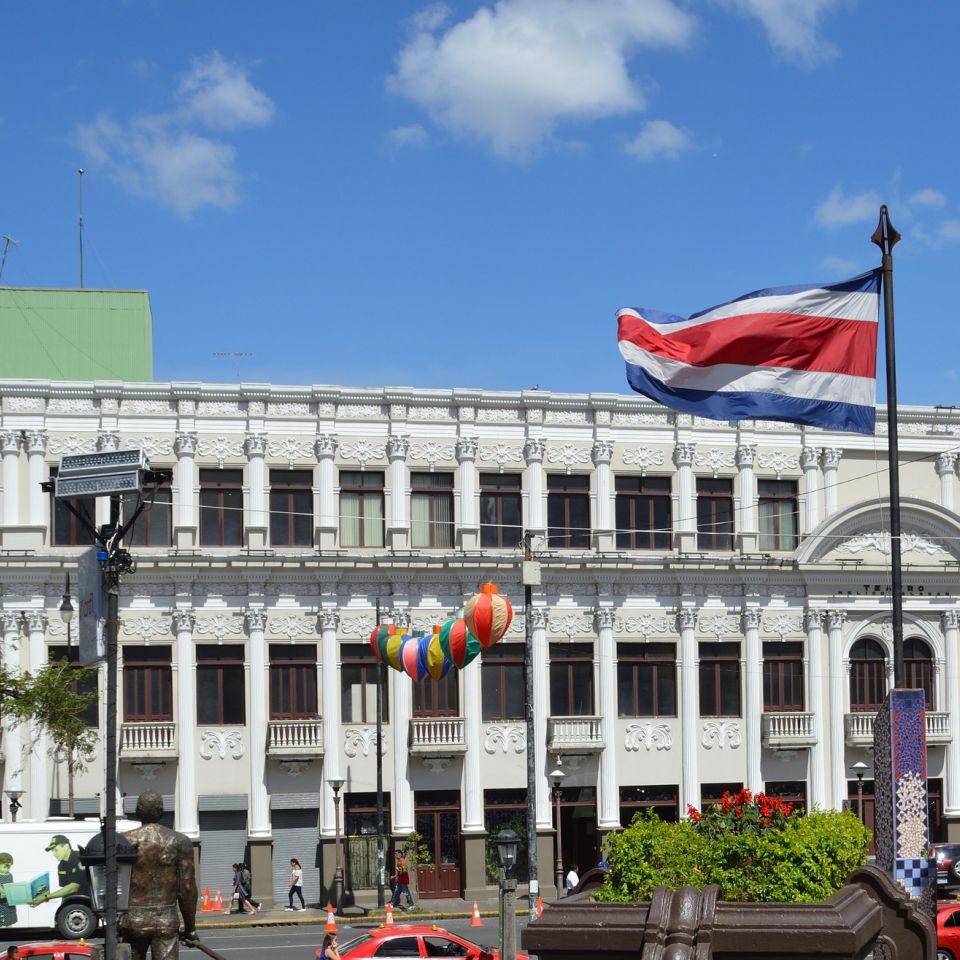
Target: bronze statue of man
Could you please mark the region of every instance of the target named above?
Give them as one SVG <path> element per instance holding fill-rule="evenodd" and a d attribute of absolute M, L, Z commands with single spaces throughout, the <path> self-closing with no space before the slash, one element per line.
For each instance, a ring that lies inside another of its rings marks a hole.
<path fill-rule="evenodd" d="M 162 796 L 153 791 L 145 791 L 139 796 L 135 816 L 142 821 L 142 826 L 125 834 L 126 838 L 138 848 L 138 857 L 132 868 L 129 908 L 121 917 L 119 924 L 124 941 L 130 944 L 133 960 L 145 960 L 149 947 L 153 960 L 174 960 L 178 957 L 180 920 L 178 914 L 182 915 L 186 939 L 196 939 L 195 920 L 198 897 L 192 843 L 185 835 L 163 826 L 158 822 L 163 812 Z"/>

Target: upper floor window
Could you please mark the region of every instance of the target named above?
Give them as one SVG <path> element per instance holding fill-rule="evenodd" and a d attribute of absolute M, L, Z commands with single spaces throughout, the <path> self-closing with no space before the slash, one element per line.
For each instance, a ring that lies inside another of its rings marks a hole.
<path fill-rule="evenodd" d="M 863 638 L 856 641 L 851 647 L 849 657 L 850 695 L 850 706 L 852 711 L 876 712 L 881 706 L 886 694 L 887 678 L 886 660 L 883 647 L 875 640 L 868 638 Z"/>
<path fill-rule="evenodd" d="M 453 488 L 453 474 L 446 472 L 433 473 L 411 473 L 411 546 L 415 548 L 448 548 L 453 546 L 454 537 Z"/>
<path fill-rule="evenodd" d="M 676 686 L 675 645 L 668 643 L 619 643 L 617 650 L 618 714 L 622 717 L 676 716 Z"/>
<path fill-rule="evenodd" d="M 384 547 L 384 473 L 380 471 L 341 471 L 339 476 L 340 488 L 340 544 L 345 547 Z"/>
<path fill-rule="evenodd" d="M 98 694 L 98 674 L 95 669 L 83 668 L 79 662 L 79 647 L 75 644 L 68 647 L 63 646 L 51 647 L 49 651 L 49 657 L 51 661 L 66 661 L 72 670 L 83 671 L 83 678 L 70 683 L 71 692 L 75 694 L 85 694 L 89 693 Z M 94 697 L 84 710 L 84 721 L 87 727 L 99 727 L 99 704 L 98 695 Z"/>
<path fill-rule="evenodd" d="M 697 478 L 697 512 L 698 548 L 704 550 L 731 550 L 733 545 L 733 480 L 722 478 L 702 478 Z"/>
<path fill-rule="evenodd" d="M 413 685 L 413 717 L 459 716 L 459 671 L 451 669 L 440 681 L 427 680 Z"/>
<path fill-rule="evenodd" d="M 911 637 L 904 640 L 904 653 L 905 687 L 911 689 L 923 689 L 925 697 L 925 706 L 927 710 L 934 710 L 933 658 L 930 647 L 921 639 L 916 637 Z"/>
<path fill-rule="evenodd" d="M 346 723 L 367 723 L 371 724 L 376 722 L 376 694 L 378 663 L 368 644 L 344 644 L 341 648 L 341 720 Z M 389 719 L 388 702 L 388 685 L 385 675 L 385 669 L 380 666 L 381 674 L 382 715 L 385 722 Z"/>
<path fill-rule="evenodd" d="M 523 645 L 514 643 L 500 643 L 483 651 L 481 662 L 482 718 L 484 722 L 522 719 L 525 715 L 525 695 Z"/>
<path fill-rule="evenodd" d="M 798 516 L 797 483 L 792 480 L 778 480 L 760 479 L 758 483 L 759 546 L 763 551 L 793 551 L 797 544 Z"/>
<path fill-rule="evenodd" d="M 589 477 L 584 475 L 553 475 L 548 476 L 548 545 L 553 548 L 590 548 Z"/>
<path fill-rule="evenodd" d="M 308 470 L 270 470 L 270 541 L 273 546 L 289 547 L 294 546 L 313 546 L 313 509 L 312 472 Z"/>
<path fill-rule="evenodd" d="M 518 545 L 522 537 L 521 491 L 522 479 L 520 474 L 486 474 L 480 474 L 480 542 L 482 547 L 501 548 L 513 548 Z"/>
<path fill-rule="evenodd" d="M 142 498 L 144 509 L 125 536 L 127 543 L 134 546 L 153 547 L 168 547 L 172 545 L 172 492 L 169 486 L 146 487 L 141 494 L 128 494 L 123 496 L 122 514 L 124 522 L 128 522 L 133 516 Z"/>
<path fill-rule="evenodd" d="M 124 645 L 122 649 L 123 659 L 123 705 L 125 722 L 172 722 L 172 692 L 171 649 L 170 645 L 150 646 Z"/>
<path fill-rule="evenodd" d="M 205 546 L 241 546 L 243 541 L 243 513 L 242 470 L 201 469 L 199 473 L 200 543 Z"/>
<path fill-rule="evenodd" d="M 96 529 L 95 497 L 73 498 L 69 500 L 58 500 L 51 491 L 51 510 L 52 524 L 51 543 L 56 546 L 86 546 L 94 544 L 94 537 L 91 529 Z M 68 502 L 88 522 L 84 523 L 68 506 Z M 51 480 L 55 479 L 57 472 L 55 468 L 51 472 Z"/>
<path fill-rule="evenodd" d="M 197 682 L 197 724 L 219 724 L 242 725 L 245 720 L 244 648 L 241 644 L 210 645 L 205 644 L 196 646 Z"/>
<path fill-rule="evenodd" d="M 669 549 L 671 532 L 671 490 L 669 477 L 657 477 L 618 475 L 616 479 L 616 547 L 623 549 Z"/>
<path fill-rule="evenodd" d="M 699 684 L 700 716 L 705 717 L 715 716 L 736 717 L 741 715 L 740 653 L 740 642 L 701 642 L 699 649 Z"/>
<path fill-rule="evenodd" d="M 550 716 L 589 716 L 594 714 L 593 649 L 591 644 L 555 644 L 550 646 Z"/>
<path fill-rule="evenodd" d="M 269 644 L 270 666 L 270 719 L 312 719 L 317 717 L 317 681 L 316 646 L 305 644 Z"/>
<path fill-rule="evenodd" d="M 793 711 L 802 711 L 804 707 L 804 683 L 803 642 L 764 642 L 763 647 L 763 686 L 764 710 L 768 712 Z"/>

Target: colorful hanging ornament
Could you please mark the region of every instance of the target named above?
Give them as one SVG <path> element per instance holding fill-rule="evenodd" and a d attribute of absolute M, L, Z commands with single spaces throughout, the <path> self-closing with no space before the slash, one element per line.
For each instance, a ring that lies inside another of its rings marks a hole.
<path fill-rule="evenodd" d="M 465 622 L 462 618 L 448 620 L 441 628 L 438 638 L 439 645 L 446 656 L 458 669 L 462 669 L 478 656 L 481 651 L 481 647 L 478 640 L 470 633 Z"/>
<path fill-rule="evenodd" d="M 399 631 L 395 624 L 381 624 L 374 628 L 370 636 L 370 645 L 375 657 L 382 662 L 386 662 L 385 652 L 388 639 L 395 633 Z"/>
<path fill-rule="evenodd" d="M 406 639 L 401 648 L 399 657 L 402 671 L 415 680 L 420 682 L 426 674 L 426 666 L 424 661 L 421 672 L 420 642 L 422 638 L 411 636 Z"/>
<path fill-rule="evenodd" d="M 452 661 L 447 657 L 441 645 L 439 636 L 442 626 L 435 626 L 433 633 L 427 640 L 426 664 L 429 675 L 435 680 L 441 680 L 449 671 L 453 665 Z"/>
<path fill-rule="evenodd" d="M 499 641 L 509 628 L 513 615 L 512 605 L 504 596 L 499 594 L 497 585 L 493 583 L 484 583 L 481 588 L 481 592 L 471 597 L 464 606 L 464 619 L 470 632 L 478 641 L 483 648 L 487 648 Z"/>

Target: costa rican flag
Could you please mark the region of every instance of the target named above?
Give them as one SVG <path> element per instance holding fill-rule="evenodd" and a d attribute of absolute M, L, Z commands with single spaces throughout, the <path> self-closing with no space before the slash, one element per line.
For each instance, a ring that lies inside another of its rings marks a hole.
<path fill-rule="evenodd" d="M 619 348 L 627 366 L 627 379 L 632 389 L 675 410 L 724 421 L 747 419 L 777 420 L 872 435 L 875 425 L 876 351 L 881 270 L 877 269 L 841 283 L 813 286 L 793 286 L 760 290 L 686 318 L 647 309 L 624 308 L 618 312 Z"/>

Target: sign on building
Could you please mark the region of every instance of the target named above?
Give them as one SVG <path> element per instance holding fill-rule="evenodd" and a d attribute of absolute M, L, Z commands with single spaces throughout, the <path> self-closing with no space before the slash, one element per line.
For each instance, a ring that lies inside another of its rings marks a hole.
<path fill-rule="evenodd" d="M 78 563 L 79 637 L 79 663 L 83 666 L 93 665 L 106 658 L 107 653 L 104 626 L 104 619 L 106 607 L 102 578 L 102 569 L 97 547 L 92 547 L 81 555 Z"/>

